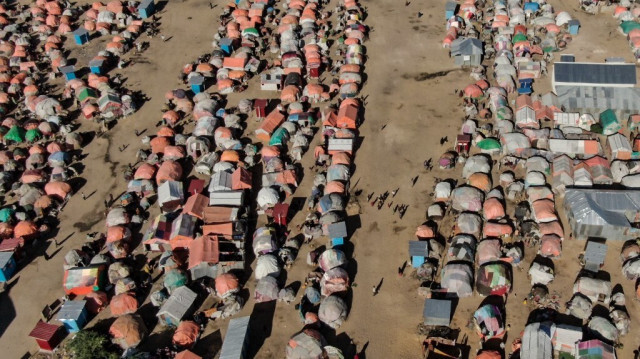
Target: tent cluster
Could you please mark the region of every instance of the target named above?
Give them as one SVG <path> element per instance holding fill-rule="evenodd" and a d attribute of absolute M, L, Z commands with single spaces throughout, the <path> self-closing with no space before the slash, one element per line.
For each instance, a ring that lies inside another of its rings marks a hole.
<path fill-rule="evenodd" d="M 635 59 L 640 61 L 640 8 L 628 1 L 621 1 L 615 8 L 612 15 L 619 23 L 618 30 L 621 34 L 626 36 L 630 48 L 634 55 Z"/>
<path fill-rule="evenodd" d="M 339 93 L 341 101 L 337 109 L 329 107 L 321 112 L 323 142 L 314 151 L 316 165 L 322 171 L 315 176 L 312 191 L 307 201 L 309 213 L 304 224 L 303 233 L 307 241 L 322 237 L 329 237 L 329 248 L 321 252 L 317 250 L 311 252 L 307 260 L 308 264 L 319 267 L 307 276 L 305 293 L 300 308 L 300 314 L 306 326 L 302 333 L 320 324 L 336 329 L 340 327 L 347 316 L 349 310 L 343 296 L 349 290 L 350 280 L 347 270 L 348 259 L 341 249 L 347 236 L 346 216 L 345 212 L 351 176 L 354 146 L 362 103 L 354 98 L 360 90 L 362 67 L 364 63 L 364 46 L 360 44 L 366 38 L 367 28 L 362 22 L 363 13 L 360 5 L 353 1 L 346 1 L 335 9 L 338 17 L 336 31 L 340 36 L 338 40 L 338 55 L 343 57 L 334 62 L 333 73 L 339 73 L 339 80 L 335 80 L 330 87 L 331 94 Z M 321 358 L 323 354 L 332 357 L 331 351 L 319 344 L 313 352 L 308 346 L 301 347 L 293 341 L 299 334 L 292 338 L 287 348 L 287 358 Z M 303 42 L 318 43 L 316 39 Z"/>

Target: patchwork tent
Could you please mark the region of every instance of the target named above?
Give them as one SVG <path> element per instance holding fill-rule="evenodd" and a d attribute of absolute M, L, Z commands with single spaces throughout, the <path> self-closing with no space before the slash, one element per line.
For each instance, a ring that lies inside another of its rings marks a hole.
<path fill-rule="evenodd" d="M 503 312 L 498 306 L 490 304 L 486 304 L 477 309 L 474 314 L 473 318 L 476 331 L 482 340 L 485 341 L 494 338 L 502 338 L 506 332 L 505 329 L 505 320 Z"/>
<path fill-rule="evenodd" d="M 511 288 L 511 269 L 509 264 L 502 262 L 494 262 L 481 265 L 478 269 L 476 279 L 476 289 L 479 294 L 484 296 L 493 295 L 501 295 L 510 292 Z"/>
<path fill-rule="evenodd" d="M 448 263 L 441 269 L 441 286 L 448 293 L 454 294 L 461 298 L 471 296 L 473 292 L 473 270 L 470 264 L 464 263 Z"/>

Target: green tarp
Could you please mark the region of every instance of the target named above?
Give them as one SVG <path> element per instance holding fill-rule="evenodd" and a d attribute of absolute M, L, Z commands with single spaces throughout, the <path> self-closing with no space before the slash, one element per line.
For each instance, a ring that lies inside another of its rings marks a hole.
<path fill-rule="evenodd" d="M 4 208 L 0 209 L 0 222 L 8 222 L 12 217 L 15 212 L 13 209 L 9 208 Z"/>
<path fill-rule="evenodd" d="M 24 141 L 25 139 L 25 130 L 22 128 L 17 126 L 13 126 L 7 133 L 5 136 L 5 139 L 15 142 L 20 143 Z"/>
<path fill-rule="evenodd" d="M 477 143 L 477 147 L 478 147 L 483 150 L 498 150 L 502 147 L 499 141 L 495 139 L 491 138 L 487 138 Z"/>
<path fill-rule="evenodd" d="M 515 35 L 512 40 L 513 45 L 514 44 L 518 42 L 524 41 L 528 41 L 527 36 L 523 34 L 520 33 L 520 34 Z"/>
<path fill-rule="evenodd" d="M 82 88 L 77 94 L 77 96 L 78 100 L 82 102 L 83 101 L 89 98 L 95 98 L 97 97 L 95 93 L 92 89 L 88 88 Z"/>
<path fill-rule="evenodd" d="M 171 294 L 176 288 L 183 286 L 187 284 L 187 276 L 181 271 L 177 269 L 173 269 L 166 274 L 164 278 L 164 285 Z"/>
<path fill-rule="evenodd" d="M 37 129 L 32 129 L 28 131 L 27 131 L 25 136 L 26 140 L 30 142 L 34 142 L 42 138 L 42 136 L 41 132 Z"/>
<path fill-rule="evenodd" d="M 288 131 L 284 128 L 280 127 L 273 133 L 271 137 L 269 142 L 269 146 L 280 145 L 284 145 L 288 139 L 289 135 Z"/>
<path fill-rule="evenodd" d="M 625 21 L 620 24 L 620 27 L 624 34 L 626 35 L 631 31 L 635 29 L 640 29 L 640 23 L 633 21 Z"/>
<path fill-rule="evenodd" d="M 614 112 L 610 109 L 609 109 L 602 112 L 599 117 L 600 121 L 600 125 L 602 126 L 602 134 L 606 135 L 610 135 L 618 132 L 622 127 L 619 122 Z"/>

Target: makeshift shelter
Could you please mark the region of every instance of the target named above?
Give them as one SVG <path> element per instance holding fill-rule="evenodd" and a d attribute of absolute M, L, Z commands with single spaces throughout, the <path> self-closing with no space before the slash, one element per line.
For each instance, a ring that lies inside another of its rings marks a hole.
<path fill-rule="evenodd" d="M 184 200 L 184 196 L 183 183 L 176 181 L 170 180 L 161 184 L 158 188 L 158 203 L 162 209 L 166 211 L 170 211 L 177 208 L 182 204 Z"/>
<path fill-rule="evenodd" d="M 135 313 L 138 308 L 138 302 L 134 294 L 129 292 L 118 294 L 112 298 L 109 306 L 111 311 L 112 315 L 117 317 L 126 314 Z"/>
<path fill-rule="evenodd" d="M 428 241 L 421 240 L 423 241 L 409 241 L 409 254 L 411 258 L 411 265 L 413 268 L 417 268 L 421 266 L 425 262 L 429 255 Z"/>
<path fill-rule="evenodd" d="M 602 300 L 605 304 L 609 302 L 611 294 L 611 282 L 606 280 L 593 278 L 583 276 L 578 278 L 574 284 L 573 288 L 573 292 L 582 294 L 594 303 Z"/>
<path fill-rule="evenodd" d="M 525 359 L 553 358 L 553 348 L 552 341 L 553 333 L 555 330 L 555 324 L 548 322 L 537 322 L 535 323 L 530 323 L 525 327 L 522 339 L 522 345 L 520 351 L 520 358 Z"/>
<path fill-rule="evenodd" d="M 478 189 L 474 187 L 466 186 L 462 186 L 454 189 L 451 194 L 452 204 L 452 208 L 458 211 L 468 211 L 477 212 L 481 210 L 484 198 L 483 192 Z"/>
<path fill-rule="evenodd" d="M 184 248 L 188 248 L 190 243 L 193 241 L 195 234 L 196 218 L 188 214 L 182 214 L 178 215 L 178 217 L 174 219 L 171 225 L 170 242 L 172 249 L 178 248 L 180 247 Z"/>
<path fill-rule="evenodd" d="M 64 331 L 62 326 L 46 323 L 39 320 L 34 328 L 29 334 L 29 336 L 35 339 L 40 349 L 46 351 L 53 351 L 62 341 L 64 337 Z"/>
<path fill-rule="evenodd" d="M 634 224 L 640 216 L 640 194 L 632 190 L 619 190 L 572 188 L 565 191 L 564 205 L 574 236 L 579 239 L 585 239 L 589 237 L 604 238 L 619 240 L 626 240 L 635 238 L 640 235 L 640 231 Z"/>
<path fill-rule="evenodd" d="M 109 333 L 113 338 L 113 342 L 120 346 L 123 349 L 135 348 L 147 335 L 148 331 L 141 317 L 136 314 L 127 314 L 117 318 L 113 323 L 109 329 Z"/>
<path fill-rule="evenodd" d="M 575 349 L 573 353 L 576 358 L 612 359 L 616 359 L 616 356 L 614 347 L 597 339 L 593 339 L 586 341 L 580 341 L 576 344 Z"/>
<path fill-rule="evenodd" d="M 461 37 L 453 41 L 450 46 L 451 51 L 451 55 L 454 59 L 455 64 L 458 66 L 479 66 L 482 61 L 482 57 L 484 53 L 484 47 L 479 39 L 473 38 L 467 38 Z"/>
<path fill-rule="evenodd" d="M 607 109 L 600 114 L 599 118 L 602 129 L 602 135 L 611 135 L 617 133 L 622 127 L 614 111 L 610 109 Z"/>
<path fill-rule="evenodd" d="M 473 292 L 473 271 L 471 265 L 466 263 L 448 263 L 441 269 L 441 287 L 448 293 L 454 294 L 461 298 L 471 296 Z"/>
<path fill-rule="evenodd" d="M 168 326 L 177 326 L 183 318 L 185 318 L 192 309 L 192 307 L 197 297 L 197 294 L 185 286 L 181 286 L 174 291 L 160 309 L 156 315 L 162 324 Z"/>
<path fill-rule="evenodd" d="M 105 284 L 106 280 L 105 265 L 93 265 L 86 267 L 78 267 L 67 269 L 64 274 L 63 285 L 66 294 L 83 295 L 91 292 L 100 290 Z"/>
<path fill-rule="evenodd" d="M 343 299 L 339 297 L 334 295 L 330 295 L 321 302 L 319 308 L 318 312 L 318 316 L 319 320 L 331 328 L 336 329 L 340 327 L 346 318 L 347 314 L 347 306 Z"/>
<path fill-rule="evenodd" d="M 612 159 L 626 160 L 630 160 L 632 155 L 632 148 L 630 143 L 628 139 L 623 135 L 619 133 L 616 133 L 612 135 L 607 137 L 607 140 L 609 147 Z"/>
<path fill-rule="evenodd" d="M 292 336 L 287 345 L 286 350 L 286 359 L 324 359 L 324 346 L 328 344 L 322 334 L 314 329 L 307 328 Z"/>
<path fill-rule="evenodd" d="M 423 310 L 423 324 L 430 326 L 444 326 L 449 327 L 452 315 L 452 301 L 445 299 L 437 299 L 429 298 L 425 300 Z"/>
<path fill-rule="evenodd" d="M 473 319 L 476 330 L 482 341 L 485 341 L 494 338 L 502 338 L 506 332 L 505 329 L 505 320 L 503 312 L 498 306 L 490 304 L 485 304 L 476 310 L 473 316 Z"/>
<path fill-rule="evenodd" d="M 593 241 L 588 241 L 585 250 L 584 256 L 585 266 L 584 266 L 586 270 L 596 273 L 599 271 L 601 267 L 604 263 L 607 251 L 607 246 L 606 244 Z"/>
<path fill-rule="evenodd" d="M 576 347 L 576 344 L 582 340 L 583 336 L 583 331 L 581 327 L 575 326 L 570 325 L 562 323 L 556 323 L 555 326 L 555 330 L 552 334 L 552 342 L 555 351 L 563 352 L 568 353 L 573 353 Z"/>
<path fill-rule="evenodd" d="M 172 339 L 172 343 L 178 347 L 183 348 L 188 348 L 194 345 L 198 338 L 200 333 L 200 326 L 193 321 L 181 321 L 178 325 L 173 335 Z"/>
<path fill-rule="evenodd" d="M 4 251 L 0 253 L 0 283 L 5 282 L 11 279 L 17 268 L 17 266 L 13 251 Z"/>
<path fill-rule="evenodd" d="M 248 341 L 250 329 L 250 317 L 248 316 L 237 318 L 230 319 L 220 353 L 219 359 L 233 359 L 246 357 L 249 342 Z"/>
<path fill-rule="evenodd" d="M 492 263 L 487 263 L 480 266 L 477 271 L 476 280 L 476 289 L 479 294 L 484 296 L 493 295 L 500 295 L 509 293 L 511 289 L 511 268 L 507 263 L 501 262 L 494 262 Z"/>
<path fill-rule="evenodd" d="M 56 319 L 61 322 L 69 333 L 74 333 L 79 331 L 87 324 L 88 320 L 87 302 L 84 300 L 71 300 L 64 303 L 57 314 Z"/>

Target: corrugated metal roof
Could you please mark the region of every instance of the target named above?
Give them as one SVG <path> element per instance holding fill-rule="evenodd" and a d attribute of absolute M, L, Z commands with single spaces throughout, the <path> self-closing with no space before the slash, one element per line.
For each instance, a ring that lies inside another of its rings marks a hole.
<path fill-rule="evenodd" d="M 42 340 L 47 341 L 51 340 L 56 334 L 60 327 L 60 326 L 39 321 L 33 330 L 30 332 L 29 337 L 33 337 L 33 338 Z"/>
<path fill-rule="evenodd" d="M 63 305 L 58 313 L 56 318 L 61 321 L 64 320 L 75 320 L 79 319 L 85 310 L 86 302 L 85 300 L 75 300 L 71 301 L 66 301 Z"/>
<path fill-rule="evenodd" d="M 553 350 L 551 337 L 554 330 L 555 332 L 555 324 L 549 322 L 545 323 L 533 323 L 526 326 L 524 332 L 522 341 L 521 354 L 521 359 L 545 359 L 553 357 Z"/>
<path fill-rule="evenodd" d="M 482 43 L 479 39 L 473 38 L 461 38 L 454 40 L 451 44 L 451 56 L 464 55 L 483 55 L 483 47 Z"/>
<path fill-rule="evenodd" d="M 565 195 L 565 207 L 569 209 L 574 219 L 582 224 L 607 225 L 629 227 L 630 224 L 624 212 L 640 212 L 640 191 L 632 190 L 614 190 L 567 188 Z"/>
<path fill-rule="evenodd" d="M 607 251 L 607 246 L 606 244 L 590 241 L 587 244 L 585 251 L 584 258 L 587 263 L 591 262 L 594 263 L 600 264 L 604 263 Z"/>
<path fill-rule="evenodd" d="M 332 238 L 340 238 L 347 237 L 348 233 L 347 234 L 347 229 L 346 222 L 343 221 L 341 222 L 334 223 L 329 225 L 327 229 L 328 229 L 329 236 Z"/>
<path fill-rule="evenodd" d="M 605 63 L 593 63 L 559 62 L 554 64 L 554 81 L 557 83 L 575 83 L 601 85 L 616 85 L 620 84 L 631 85 L 636 85 L 636 69 L 635 64 Z"/>
<path fill-rule="evenodd" d="M 430 325 L 449 326 L 451 317 L 452 304 L 451 301 L 442 299 L 425 299 L 423 310 L 424 325 Z"/>
<path fill-rule="evenodd" d="M 588 112 L 596 115 L 603 110 L 610 109 L 617 111 L 628 111 L 635 112 L 640 111 L 640 88 L 614 87 L 588 86 L 557 86 L 556 91 L 559 102 L 568 111 Z"/>
<path fill-rule="evenodd" d="M 231 319 L 223 342 L 219 359 L 239 359 L 243 358 L 243 352 L 246 338 L 249 328 L 250 316 L 244 316 L 246 317 L 235 318 Z"/>
<path fill-rule="evenodd" d="M 197 294 L 185 286 L 183 286 L 176 289 L 158 311 L 157 316 L 168 315 L 174 318 L 178 321 L 182 319 L 197 298 Z"/>
<path fill-rule="evenodd" d="M 428 242 L 426 241 L 409 241 L 409 255 L 412 256 L 422 256 L 427 257 L 428 255 Z"/>

